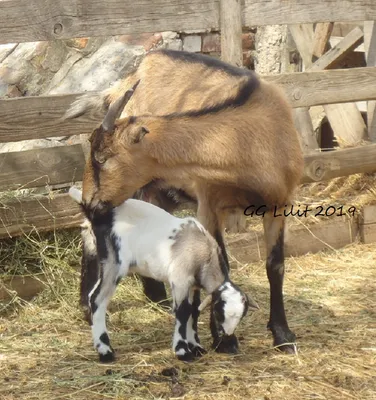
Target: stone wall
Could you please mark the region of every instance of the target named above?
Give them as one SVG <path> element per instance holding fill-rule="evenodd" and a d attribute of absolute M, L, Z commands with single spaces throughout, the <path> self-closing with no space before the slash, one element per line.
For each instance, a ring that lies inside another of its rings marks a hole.
<path fill-rule="evenodd" d="M 163 48 L 201 53 L 220 58 L 221 50 L 221 40 L 219 32 L 196 31 L 147 33 L 135 35 L 124 35 L 112 37 L 84 38 L 46 42 L 40 42 L 0 45 L 0 98 L 12 98 L 16 97 L 74 93 L 106 89 L 120 77 L 126 75 L 148 51 L 157 48 Z M 283 42 L 283 33 L 279 27 L 250 29 L 242 34 L 243 58 L 244 67 L 255 70 L 261 74 L 280 72 L 281 46 Z M 57 138 L 0 144 L 0 152 L 23 150 L 66 143 L 70 144 L 79 141 L 79 137 L 67 138 L 63 137 Z"/>

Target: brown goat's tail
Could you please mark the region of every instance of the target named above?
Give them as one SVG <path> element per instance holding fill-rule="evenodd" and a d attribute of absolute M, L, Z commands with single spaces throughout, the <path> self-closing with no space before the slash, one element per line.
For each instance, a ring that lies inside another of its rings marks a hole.
<path fill-rule="evenodd" d="M 97 115 L 102 119 L 108 110 L 110 104 L 112 103 L 129 89 L 131 89 L 137 79 L 134 73 L 126 78 L 117 81 L 111 88 L 98 92 L 94 92 L 85 94 L 76 99 L 70 106 L 63 117 L 63 119 L 74 119 L 88 113 Z"/>

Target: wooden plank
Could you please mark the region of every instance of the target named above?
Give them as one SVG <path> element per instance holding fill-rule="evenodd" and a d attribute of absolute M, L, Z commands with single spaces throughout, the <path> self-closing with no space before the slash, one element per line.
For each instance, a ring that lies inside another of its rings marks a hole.
<path fill-rule="evenodd" d="M 376 21 L 364 21 L 364 31 L 365 39 L 364 41 L 366 57 L 367 66 L 376 66 Z M 367 116 L 368 136 L 372 142 L 376 142 L 376 101 L 369 101 L 367 105 Z"/>
<path fill-rule="evenodd" d="M 364 35 L 362 30 L 358 27 L 357 27 L 352 31 L 341 41 L 331 49 L 320 57 L 314 64 L 310 66 L 310 70 L 313 71 L 328 69 L 332 68 L 339 63 L 363 41 Z"/>
<path fill-rule="evenodd" d="M 312 122 L 311 117 L 309 113 L 309 108 L 296 108 L 294 111 L 294 121 L 295 125 L 301 136 L 302 140 L 301 142 L 302 146 L 303 154 L 319 148 L 316 136 L 314 131 Z"/>
<path fill-rule="evenodd" d="M 293 107 L 306 107 L 325 104 L 345 103 L 355 101 L 376 99 L 376 68 L 358 68 L 339 70 L 331 70 L 312 72 L 305 72 L 265 76 L 263 78 L 268 81 L 272 81 L 280 85 L 285 91 Z"/>
<path fill-rule="evenodd" d="M 5 153 L 0 153 L 0 191 L 12 190 L 22 188 L 38 187 L 48 185 L 53 185 L 82 179 L 84 163 L 84 155 L 81 145 L 73 145 L 71 146 L 63 146 L 22 151 Z"/>
<path fill-rule="evenodd" d="M 304 158 L 305 162 L 304 175 L 302 183 L 314 182 L 359 173 L 373 172 L 376 171 L 376 144 L 326 152 L 318 152 L 307 154 Z M 75 159 L 71 170 L 83 171 L 85 159 L 81 156 Z M 78 174 L 74 177 L 76 181 L 81 180 L 82 174 Z M 78 153 L 80 155 L 80 145 L 76 145 Z"/>
<path fill-rule="evenodd" d="M 0 2 L 0 43 L 7 43 L 64 39 L 75 37 L 90 37 L 165 31 L 180 31 L 200 29 L 219 29 L 219 0 L 181 0 L 173 2 L 162 0 L 147 1 L 143 0 L 136 3 L 132 0 L 66 0 L 62 1 L 48 0 L 9 0 Z M 337 0 L 317 0 L 313 2 L 309 0 L 245 0 L 242 12 L 245 27 L 253 26 L 323 22 L 376 20 L 376 4 L 374 0 Z"/>
<path fill-rule="evenodd" d="M 304 176 L 301 183 L 306 183 L 326 180 L 342 176 L 346 176 L 358 173 L 370 173 L 376 171 L 376 144 L 371 144 L 369 145 L 346 149 L 326 152 L 319 152 L 305 156 Z"/>
<path fill-rule="evenodd" d="M 313 31 L 313 24 L 297 24 L 295 25 L 290 25 L 289 30 L 299 52 L 305 66 L 311 65 L 312 61 L 313 39 L 314 32 Z M 294 111 L 294 121 L 296 128 L 301 135 L 302 141 L 303 152 L 308 152 L 317 149 L 318 145 L 313 128 L 311 117 L 309 112 L 309 108 L 305 107 L 303 108 L 296 108 Z"/>
<path fill-rule="evenodd" d="M 224 61 L 236 66 L 241 67 L 243 64 L 242 37 L 242 13 L 240 0 L 220 0 L 220 18 L 221 40 L 221 59 Z"/>
<path fill-rule="evenodd" d="M 314 42 L 312 54 L 316 57 L 319 57 L 326 52 L 328 46 L 328 42 L 334 27 L 334 22 L 325 22 L 323 23 L 318 23 L 315 28 L 314 37 Z"/>
<path fill-rule="evenodd" d="M 341 145 L 347 144 L 352 145 L 358 144 L 364 137 L 366 132 L 366 127 L 360 112 L 354 103 L 342 104 L 324 105 L 324 109 L 334 133 Z M 307 71 L 311 71 L 328 69 L 337 59 L 342 57 L 348 53 L 348 49 L 359 43 L 363 35 L 362 31 L 357 27 L 351 32 L 336 46 L 323 56 L 314 64 L 312 64 L 311 46 L 313 46 L 313 40 L 310 36 L 312 27 L 305 29 L 304 40 L 298 39 L 299 35 L 299 31 L 294 25 L 290 29 L 294 37 L 297 38 L 297 47 L 302 56 Z"/>
<path fill-rule="evenodd" d="M 30 97 L 0 100 L 0 142 L 9 142 L 66 135 L 67 136 L 91 133 L 100 121 L 103 115 L 86 115 L 74 121 L 64 121 L 62 118 L 70 104 L 83 92 L 79 94 L 45 96 Z"/>
<path fill-rule="evenodd" d="M 376 224 L 376 205 L 367 205 L 369 206 L 365 206 L 362 212 L 362 216 L 361 221 L 362 224 Z"/>
<path fill-rule="evenodd" d="M 15 294 L 25 300 L 30 300 L 39 293 L 46 287 L 45 281 L 46 281 L 45 275 L 43 273 L 39 274 L 36 274 L 32 276 L 16 276 L 8 278 L 2 279 L 2 285 L 0 285 L 0 301 L 4 301 L 12 299 L 12 292 L 15 292 Z"/>
<path fill-rule="evenodd" d="M 288 24 L 298 24 L 322 22 L 337 22 L 376 20 L 376 2 L 373 0 L 318 0 L 314 1 L 310 0 L 272 0 L 268 1 L 262 0 L 245 0 L 244 15 L 245 26 L 279 25 Z"/>
<path fill-rule="evenodd" d="M 343 38 L 345 36 L 352 30 L 357 26 L 362 27 L 364 21 L 355 21 L 351 22 L 347 21 L 348 22 L 335 22 L 331 38 L 335 37 L 339 37 Z"/>
<path fill-rule="evenodd" d="M 293 226 L 288 229 L 288 233 L 285 245 L 285 255 L 294 257 L 326 250 L 338 249 L 354 242 L 358 234 L 358 226 L 355 219 L 346 219 L 342 217 L 332 217 L 330 220 L 311 225 L 304 226 L 304 219 L 301 226 Z M 236 260 L 242 263 L 247 263 L 265 260 L 265 247 L 263 233 L 257 232 L 250 232 L 227 238 L 227 245 L 231 256 Z"/>
<path fill-rule="evenodd" d="M 21 298 L 25 300 L 30 300 L 33 298 L 49 286 L 49 279 L 47 274 L 40 272 L 42 273 L 35 273 L 31 275 L 16 275 L 9 277 L 1 277 L 0 290 L 0 301 L 8 301 L 12 299 L 14 295 L 16 295 Z M 78 275 L 80 272 L 80 268 L 73 266 L 72 268 L 77 271 Z M 71 273 L 63 273 L 63 278 L 65 274 L 68 278 Z"/>
<path fill-rule="evenodd" d="M 331 36 L 329 40 L 331 47 L 333 47 L 343 40 L 344 37 L 335 36 Z M 354 52 L 363 52 L 365 51 L 364 47 L 364 43 L 362 43 L 354 49 Z"/>
<path fill-rule="evenodd" d="M 340 146 L 353 146 L 359 144 L 366 137 L 367 129 L 363 118 L 358 108 L 355 103 L 348 103 L 339 105 L 337 104 L 324 105 L 324 109 L 334 133 Z"/>
<path fill-rule="evenodd" d="M 9 0 L 0 2 L 0 43 L 36 41 L 63 39 L 74 37 L 88 37 L 133 34 L 147 32 L 174 31 L 219 28 L 219 5 L 218 0 L 183 0 L 175 1 L 157 0 L 149 1 L 143 0 L 136 3 L 132 0 L 66 0 L 62 1 L 50 0 Z"/>
<path fill-rule="evenodd" d="M 71 95 L 60 95 L 18 98 L 14 99 L 0 100 L 0 143 L 59 136 L 67 136 L 83 134 L 90 134 L 101 121 L 103 114 L 93 115 L 88 114 L 74 120 L 63 121 L 61 118 L 72 102 L 80 95 L 85 93 Z M 376 99 L 376 66 L 367 68 L 357 68 L 351 69 L 293 73 L 263 76 L 266 81 L 275 82 L 284 89 L 293 108 L 308 107 L 322 104 L 343 103 L 355 101 Z"/>
<path fill-rule="evenodd" d="M 370 224 L 366 225 L 360 225 L 360 238 L 362 243 L 368 244 L 372 243 L 376 243 L 376 224 Z"/>
<path fill-rule="evenodd" d="M 306 69 L 310 67 L 312 63 L 312 54 L 313 50 L 314 38 L 313 24 L 294 24 L 289 26 L 289 29 L 291 33 L 298 50 L 302 58 L 304 65 Z"/>
<path fill-rule="evenodd" d="M 33 230 L 46 231 L 64 228 L 75 227 L 82 223 L 83 219 L 80 209 L 76 203 L 72 200 L 68 194 L 60 194 L 50 198 L 43 196 L 35 198 L 22 198 L 22 200 L 15 200 L 4 204 L 0 204 L 0 239 L 20 235 L 24 233 L 28 233 Z"/>
<path fill-rule="evenodd" d="M 372 243 L 376 243 L 376 205 L 368 205 L 370 206 L 365 206 L 362 212 L 360 220 L 360 237 L 362 242 L 366 244 Z"/>

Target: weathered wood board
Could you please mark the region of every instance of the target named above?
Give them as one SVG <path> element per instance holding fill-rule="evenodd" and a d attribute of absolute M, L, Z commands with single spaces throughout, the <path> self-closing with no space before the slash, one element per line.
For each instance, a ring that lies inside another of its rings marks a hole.
<path fill-rule="evenodd" d="M 244 18 L 246 26 L 272 25 L 291 24 L 300 24 L 322 22 L 340 22 L 353 21 L 376 20 L 376 2 L 373 0 L 351 0 L 347 1 L 339 0 L 318 0 L 314 1 L 310 0 L 272 0 L 268 1 L 262 0 L 245 0 Z"/>
<path fill-rule="evenodd" d="M 0 301 L 10 300 L 14 294 L 26 300 L 30 300 L 31 299 L 45 288 L 45 275 L 42 273 L 39 274 L 35 274 L 35 276 L 16 276 L 8 278 L 2 279 L 2 285 L 0 285 Z"/>
<path fill-rule="evenodd" d="M 81 145 L 74 145 L 70 146 L 64 146 L 5 153 L 0 153 L 0 191 L 12 190 L 21 188 L 36 187 L 51 185 L 82 180 L 83 169 L 84 165 L 84 156 Z"/>
<path fill-rule="evenodd" d="M 41 231 L 47 231 L 55 229 L 74 227 L 79 225 L 83 220 L 81 211 L 77 204 L 70 198 L 68 194 L 57 194 L 53 199 L 43 196 L 36 198 L 24 198 L 20 201 L 15 200 L 2 205 L 0 202 L 0 238 L 4 238 L 16 236 L 36 230 Z"/>
<path fill-rule="evenodd" d="M 61 136 L 68 136 L 82 134 L 90 134 L 101 120 L 103 116 L 101 113 L 83 116 L 74 120 L 61 120 L 70 105 L 80 94 L 68 95 L 29 97 L 14 99 L 0 100 L 0 142 L 11 142 L 32 139 Z M 308 107 L 322 104 L 343 103 L 355 101 L 376 99 L 376 67 L 360 68 L 311 72 L 305 72 L 263 76 L 265 80 L 275 82 L 284 89 L 293 108 Z"/>
<path fill-rule="evenodd" d="M 9 1 L 0 1 L 0 43 L 6 43 L 63 39 L 75 37 L 86 37 L 105 36 L 151 32 L 172 31 L 219 28 L 219 0 L 183 0 L 175 1 L 155 0 L 151 1 L 115 0 L 66 0 L 62 1 L 50 0 L 11 0 Z"/>
<path fill-rule="evenodd" d="M 314 71 L 328 69 L 335 67 L 338 64 L 361 43 L 363 42 L 364 36 L 363 31 L 357 27 L 331 49 L 321 56 L 315 63 L 310 66 L 309 70 Z"/>
<path fill-rule="evenodd" d="M 343 217 L 333 217 L 329 220 L 311 225 L 294 226 L 289 229 L 286 240 L 285 253 L 286 257 L 293 256 L 300 256 L 309 253 L 316 253 L 320 251 L 327 250 L 338 249 L 354 242 L 358 235 L 358 225 L 355 219 L 346 219 Z M 234 237 L 228 237 L 227 242 L 230 254 L 236 260 L 243 263 L 258 262 L 256 261 L 265 260 L 265 254 L 266 250 L 264 240 L 264 235 L 258 231 L 253 233 L 248 233 L 238 234 Z M 303 225 L 305 220 L 302 220 Z"/>
<path fill-rule="evenodd" d="M 78 96 L 84 93 L 79 94 L 27 97 L 3 100 L 0 100 L 0 142 L 13 142 L 23 140 L 62 136 L 67 136 L 91 133 L 104 115 L 87 114 L 73 121 L 61 119 L 70 105 Z"/>
<path fill-rule="evenodd" d="M 4 167 L 0 172 L 0 189 L 8 188 L 16 188 L 20 182 L 26 187 L 38 187 L 47 184 L 54 185 L 67 182 L 67 186 L 74 182 L 81 181 L 85 162 L 81 146 L 75 145 L 73 146 L 55 147 L 38 150 L 0 154 L 0 167 L 3 160 Z M 302 183 L 315 182 L 353 174 L 376 171 L 376 144 L 325 152 L 317 152 L 306 154 L 304 158 L 305 164 Z M 28 214 L 30 221 L 34 218 L 33 214 Z M 12 163 L 7 162 L 7 158 L 13 159 Z M 2 211 L 0 207 L 0 219 Z M 19 183 L 14 185 L 13 181 Z"/>
<path fill-rule="evenodd" d="M 376 205 L 365 206 L 362 213 L 362 217 L 360 221 L 360 231 L 361 239 L 365 244 L 374 243 L 376 242 Z"/>
<path fill-rule="evenodd" d="M 89 37 L 167 31 L 180 31 L 200 29 L 218 29 L 220 24 L 219 9 L 219 0 L 181 0 L 172 2 L 163 0 L 144 1 L 122 0 L 66 0 L 62 1 L 50 0 L 8 0 L 0 2 L 0 43 L 7 43 L 63 39 L 75 37 Z M 355 0 L 344 2 L 340 0 L 291 0 L 245 0 L 242 9 L 243 26 L 314 23 L 321 22 L 376 20 L 376 3 L 372 0 Z"/>
<path fill-rule="evenodd" d="M 287 74 L 265 76 L 264 79 L 275 82 L 281 86 L 285 91 L 291 104 L 294 108 L 299 107 L 307 107 L 325 104 L 345 103 L 363 100 L 370 100 L 375 98 L 376 86 L 376 67 L 358 68 L 309 72 L 302 72 Z"/>
<path fill-rule="evenodd" d="M 313 153 L 305 156 L 304 176 L 301 183 L 306 183 L 330 179 L 341 176 L 345 176 L 357 173 L 376 172 L 376 144 L 372 144 L 370 145 L 362 146 L 340 150 Z"/>
<path fill-rule="evenodd" d="M 243 65 L 242 35 L 242 13 L 240 0 L 220 0 L 220 18 L 221 40 L 221 59 L 226 62 L 239 67 Z"/>
<path fill-rule="evenodd" d="M 364 21 L 364 45 L 365 49 L 366 59 L 367 66 L 372 67 L 376 66 L 376 21 Z M 376 101 L 369 101 L 367 105 L 367 122 L 369 139 L 374 142 L 376 142 Z"/>
<path fill-rule="evenodd" d="M 316 24 L 314 35 L 314 40 L 312 55 L 316 57 L 319 57 L 326 52 L 328 46 L 328 42 L 334 27 L 334 23 L 332 22 L 323 22 L 325 23 L 320 23 Z"/>
<path fill-rule="evenodd" d="M 363 31 L 358 27 L 354 28 L 342 41 L 322 56 L 313 64 L 312 52 L 314 47 L 313 30 L 311 24 L 306 24 L 302 25 L 291 25 L 289 28 L 293 36 L 298 49 L 302 57 L 307 72 L 312 71 L 330 69 L 337 62 L 339 62 L 363 40 Z M 324 109 L 336 137 L 338 138 L 341 145 L 351 145 L 358 144 L 364 137 L 366 133 L 366 126 L 358 109 L 355 103 L 339 104 L 333 104 L 329 105 L 324 103 Z"/>
<path fill-rule="evenodd" d="M 304 66 L 306 67 L 312 64 L 312 55 L 314 43 L 314 37 L 313 24 L 294 24 L 289 26 L 289 30 L 292 37 L 303 61 Z M 294 109 L 294 121 L 296 128 L 300 134 L 302 139 L 303 151 L 305 153 L 311 150 L 314 150 L 318 148 L 318 143 L 317 141 L 308 107 L 303 107 Z"/>

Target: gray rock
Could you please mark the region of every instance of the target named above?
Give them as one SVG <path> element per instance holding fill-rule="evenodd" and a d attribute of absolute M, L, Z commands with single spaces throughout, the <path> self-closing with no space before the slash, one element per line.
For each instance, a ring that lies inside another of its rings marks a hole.
<path fill-rule="evenodd" d="M 145 52 L 142 46 L 131 46 L 115 40 L 111 39 L 105 43 L 95 52 L 89 56 L 84 57 L 82 54 L 74 54 L 67 62 L 68 67 L 64 71 L 64 76 L 59 76 L 62 74 L 56 74 L 46 91 L 47 93 L 52 94 L 70 93 L 97 90 L 101 90 L 107 88 L 121 76 L 125 75 L 129 71 L 134 68 L 139 57 L 143 56 Z"/>
<path fill-rule="evenodd" d="M 0 153 L 12 152 L 30 150 L 40 148 L 54 147 L 58 146 L 62 146 L 65 144 L 56 140 L 50 139 L 37 139 L 33 140 L 27 140 L 16 142 L 0 143 Z"/>
<path fill-rule="evenodd" d="M 183 50 L 191 52 L 200 52 L 201 50 L 201 44 L 202 40 L 201 36 L 195 35 L 191 36 L 188 36 L 184 37 L 183 42 Z"/>
<path fill-rule="evenodd" d="M 125 75 L 136 66 L 145 53 L 144 47 L 140 45 L 132 45 L 125 43 L 117 38 L 107 38 L 74 39 L 46 42 L 36 42 L 6 45 L 0 46 L 0 97 L 34 96 L 50 94 L 64 94 L 106 89 L 120 77 Z M 28 150 L 37 148 L 59 146 L 65 143 L 81 143 L 84 138 L 79 136 L 73 138 L 61 137 L 51 139 L 40 139 L 10 143 L 0 144 L 0 152 Z"/>

